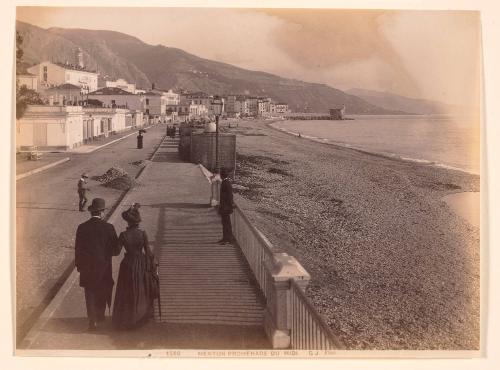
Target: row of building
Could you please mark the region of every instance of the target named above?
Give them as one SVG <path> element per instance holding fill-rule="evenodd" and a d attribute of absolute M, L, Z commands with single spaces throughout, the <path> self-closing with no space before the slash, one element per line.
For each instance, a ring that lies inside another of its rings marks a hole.
<path fill-rule="evenodd" d="M 100 83 L 98 72 L 84 68 L 79 51 L 76 64 L 58 63 L 47 61 L 28 68 L 26 73 L 17 75 L 17 84 L 38 92 L 45 105 L 30 106 L 23 117 L 17 121 L 17 148 L 21 150 L 26 147 L 35 146 L 51 149 L 73 148 L 88 141 L 135 127 L 162 122 L 179 122 L 212 120 L 216 114 L 229 117 L 279 117 L 288 113 L 288 106 L 284 103 L 276 103 L 268 97 L 256 97 L 244 95 L 211 96 L 203 92 L 188 92 L 156 89 L 153 83 L 150 90 L 140 89 L 133 83 L 120 79 L 114 81 L 106 80 Z"/>

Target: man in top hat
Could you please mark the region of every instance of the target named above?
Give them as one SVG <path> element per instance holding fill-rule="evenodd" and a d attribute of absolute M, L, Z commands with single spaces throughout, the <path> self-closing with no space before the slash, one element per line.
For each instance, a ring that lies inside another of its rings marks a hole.
<path fill-rule="evenodd" d="M 118 253 L 118 238 L 115 229 L 113 225 L 101 219 L 102 212 L 105 210 L 105 200 L 100 198 L 94 198 L 92 203 L 88 208 L 91 214 L 91 218 L 85 222 L 79 225 L 76 233 L 75 250 L 75 263 L 77 270 L 80 274 L 80 286 L 84 288 L 87 314 L 89 321 L 89 330 L 95 330 L 97 327 L 97 323 L 104 320 L 106 304 L 110 307 L 111 303 L 112 291 L 114 283 L 112 276 L 112 256 Z"/>
<path fill-rule="evenodd" d="M 86 194 L 89 189 L 87 182 L 88 174 L 84 173 L 83 173 L 80 178 L 77 186 L 79 198 L 79 211 L 83 213 L 85 205 L 86 204 L 88 200 Z"/>
<path fill-rule="evenodd" d="M 233 211 L 233 195 L 232 186 L 226 170 L 221 168 L 220 174 L 222 180 L 220 190 L 220 196 L 219 209 L 218 211 L 221 217 L 222 226 L 223 230 L 223 238 L 217 242 L 219 243 L 224 244 L 232 243 L 233 239 L 232 229 L 230 216 Z"/>

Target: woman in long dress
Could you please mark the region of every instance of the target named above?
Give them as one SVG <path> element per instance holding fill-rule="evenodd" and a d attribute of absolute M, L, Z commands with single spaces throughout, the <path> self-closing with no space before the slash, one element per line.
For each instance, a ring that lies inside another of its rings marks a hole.
<path fill-rule="evenodd" d="M 141 220 L 140 214 L 138 209 L 139 205 L 134 204 L 131 208 L 122 213 L 122 217 L 128 224 L 126 231 L 122 232 L 119 237 L 119 248 L 124 247 L 126 252 L 120 267 L 113 309 L 112 320 L 113 326 L 118 329 L 132 329 L 147 321 L 152 314 L 152 301 L 148 296 L 145 277 L 146 267 L 146 258 L 152 258 L 152 253 L 149 247 L 147 235 L 145 231 L 139 228 L 139 224 Z"/>

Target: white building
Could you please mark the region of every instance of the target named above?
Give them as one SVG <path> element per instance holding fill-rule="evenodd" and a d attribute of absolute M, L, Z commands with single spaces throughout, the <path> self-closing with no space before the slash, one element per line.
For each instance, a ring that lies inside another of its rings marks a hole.
<path fill-rule="evenodd" d="M 166 92 L 162 92 L 163 98 L 164 98 L 164 102 L 166 106 L 175 106 L 179 105 L 180 101 L 180 94 L 174 93 L 171 89 Z"/>
<path fill-rule="evenodd" d="M 118 79 L 115 81 L 106 81 L 106 87 L 117 88 L 121 89 L 128 92 L 132 94 L 136 94 L 136 85 L 132 83 L 128 83 L 126 80 L 122 79 Z"/>
<path fill-rule="evenodd" d="M 270 115 L 271 111 L 270 112 L 271 103 L 271 99 L 269 98 L 260 98 L 258 101 L 258 115 L 263 117 L 268 116 Z"/>
<path fill-rule="evenodd" d="M 288 103 L 276 103 L 275 106 L 275 113 L 280 114 L 290 113 L 289 112 Z"/>
<path fill-rule="evenodd" d="M 190 104 L 189 107 L 189 119 L 196 119 L 208 117 L 209 111 L 206 105 L 202 104 Z"/>
<path fill-rule="evenodd" d="M 213 117 L 218 114 L 219 115 L 223 115 L 226 111 L 226 99 L 221 97 L 214 97 L 210 100 L 209 111 L 209 115 Z"/>
<path fill-rule="evenodd" d="M 64 150 L 70 149 L 80 145 L 83 141 L 83 132 L 82 128 L 83 120 L 83 111 L 81 106 L 40 106 L 37 105 L 28 107 L 23 117 L 16 122 L 16 147 L 19 151 L 31 146 L 37 146 L 41 149 Z"/>
<path fill-rule="evenodd" d="M 144 114 L 154 119 L 158 119 L 162 116 L 165 116 L 166 112 L 166 103 L 164 98 L 162 94 L 157 93 L 150 91 L 140 96 L 143 97 L 142 104 L 142 110 Z"/>
<path fill-rule="evenodd" d="M 247 115 L 249 115 L 250 112 L 247 99 L 244 97 L 237 97 L 234 104 L 234 112 L 242 116 Z"/>
<path fill-rule="evenodd" d="M 37 76 L 39 88 L 47 88 L 62 85 L 68 83 L 81 87 L 83 93 L 88 93 L 97 90 L 98 74 L 95 72 L 87 70 L 81 67 L 67 64 L 54 63 L 46 61 L 34 66 L 28 68 L 28 72 Z"/>
<path fill-rule="evenodd" d="M 24 74 L 20 74 L 16 75 L 17 82 L 19 87 L 24 86 L 25 86 L 29 89 L 37 91 L 38 89 L 38 79 L 36 75 L 30 73 L 26 73 Z"/>
<path fill-rule="evenodd" d="M 41 150 L 69 150 L 100 137 L 104 137 L 143 125 L 142 112 L 116 108 L 84 108 L 80 106 L 52 106 L 30 105 L 24 116 L 16 122 L 16 150 L 25 150 L 32 146 L 36 146 Z"/>
<path fill-rule="evenodd" d="M 88 99 L 93 99 L 101 101 L 106 107 L 125 107 L 132 110 L 143 110 L 143 103 L 145 98 L 141 95 L 134 94 L 121 89 L 116 87 L 106 87 L 88 94 Z"/>
<path fill-rule="evenodd" d="M 100 137 L 100 136 L 107 137 L 112 134 L 118 133 L 124 131 L 133 127 L 131 119 L 131 113 L 128 109 L 116 108 L 84 108 L 83 110 L 85 118 L 89 121 L 91 121 L 91 125 L 87 129 L 87 135 L 84 135 L 86 139 Z M 85 132 L 85 127 L 81 129 Z M 130 118 L 127 120 L 127 116 Z"/>

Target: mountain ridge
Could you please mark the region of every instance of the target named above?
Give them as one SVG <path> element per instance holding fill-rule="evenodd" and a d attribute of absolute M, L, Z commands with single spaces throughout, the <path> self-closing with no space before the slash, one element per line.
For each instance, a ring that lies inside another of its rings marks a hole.
<path fill-rule="evenodd" d="M 459 107 L 449 104 L 427 99 L 409 97 L 384 91 L 356 88 L 346 90 L 345 92 L 358 96 L 368 102 L 386 109 L 404 111 L 413 114 L 448 114 L 459 110 Z"/>
<path fill-rule="evenodd" d="M 24 60 L 26 65 L 33 65 L 44 60 L 63 61 L 75 60 L 75 49 L 82 49 L 84 64 L 89 68 L 98 69 L 101 75 L 110 79 L 123 78 L 130 82 L 134 82 L 140 88 L 150 88 L 154 82 L 156 88 L 195 91 L 203 91 L 210 94 L 246 94 L 260 96 L 269 96 L 275 100 L 287 102 L 292 111 L 327 112 L 329 108 L 345 105 L 347 114 L 399 114 L 404 112 L 379 107 L 358 97 L 326 85 L 285 78 L 266 72 L 249 70 L 228 64 L 199 57 L 178 48 L 173 48 L 162 45 L 150 45 L 136 37 L 115 31 L 101 30 L 72 29 L 57 27 L 45 29 L 18 20 L 15 27 L 23 37 Z"/>

